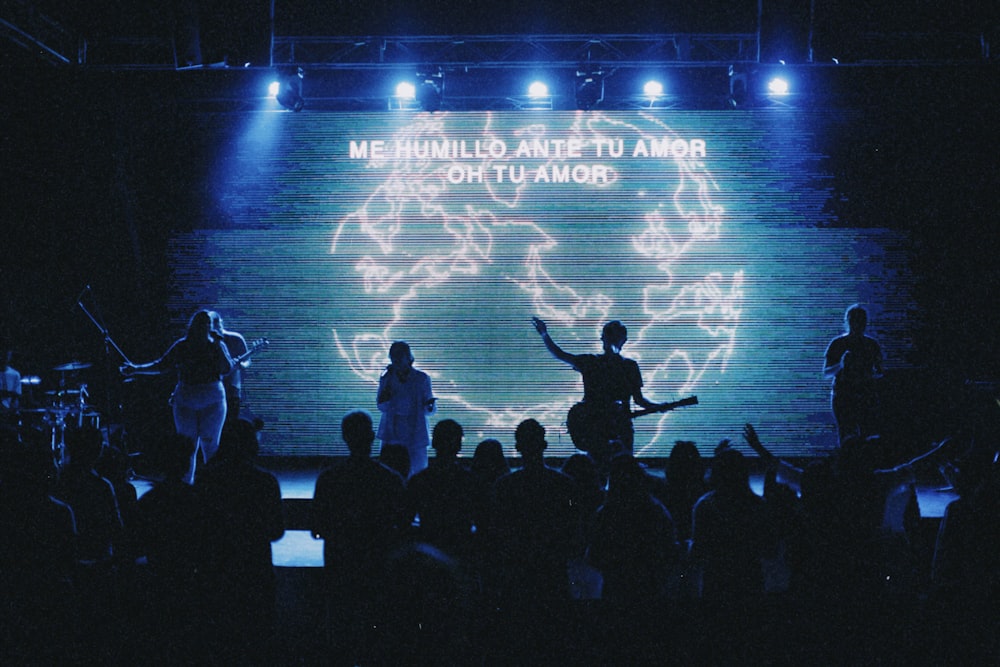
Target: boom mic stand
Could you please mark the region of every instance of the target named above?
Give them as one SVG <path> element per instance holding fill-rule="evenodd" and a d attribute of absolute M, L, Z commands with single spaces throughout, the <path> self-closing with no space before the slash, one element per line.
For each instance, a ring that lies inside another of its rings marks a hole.
<path fill-rule="evenodd" d="M 105 361 L 104 367 L 105 371 L 105 414 L 110 417 L 113 413 L 124 432 L 125 426 L 122 420 L 122 413 L 120 401 L 116 404 L 111 395 L 111 387 L 114 379 L 111 375 L 111 351 L 114 350 L 125 363 L 132 363 L 111 336 L 107 328 L 84 303 L 84 296 L 92 290 L 88 284 L 78 297 L 76 304 L 100 332 L 103 338 Z M 131 460 L 133 454 L 129 451 L 127 433 L 122 432 L 120 437 L 121 449 L 128 462 L 127 474 L 130 479 L 134 476 Z M 104 430 L 105 439 L 111 444 L 111 431 L 110 424 L 105 423 Z"/>

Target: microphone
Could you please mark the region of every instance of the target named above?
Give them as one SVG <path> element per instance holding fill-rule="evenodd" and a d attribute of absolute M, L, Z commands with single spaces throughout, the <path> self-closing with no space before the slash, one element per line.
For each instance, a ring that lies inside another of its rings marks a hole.
<path fill-rule="evenodd" d="M 82 290 L 75 301 L 70 310 L 72 312 L 75 308 L 80 302 L 87 292 L 89 292 L 91 288 L 88 283 Z"/>

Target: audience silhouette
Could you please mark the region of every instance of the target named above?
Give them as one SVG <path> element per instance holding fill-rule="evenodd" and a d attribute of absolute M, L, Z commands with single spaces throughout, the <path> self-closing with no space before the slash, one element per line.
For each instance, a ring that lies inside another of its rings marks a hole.
<path fill-rule="evenodd" d="M 462 445 L 463 431 L 461 425 L 449 418 L 438 422 L 433 429 L 431 443 L 436 455 L 427 468 L 416 473 L 409 479 L 405 496 L 405 521 L 411 524 L 415 518 L 420 521 L 415 535 L 419 540 L 431 544 L 453 558 L 467 559 L 471 552 L 471 541 L 476 520 L 474 499 L 476 495 L 476 480 L 472 472 L 465 468 L 458 457 Z"/>
<path fill-rule="evenodd" d="M 763 465 L 763 495 L 750 486 L 751 462 L 727 439 L 704 461 L 692 441 L 677 441 L 660 476 L 629 454 L 612 459 L 606 488 L 590 455 L 572 454 L 557 471 L 546 463 L 546 430 L 536 419 L 523 419 L 513 434 L 520 465 L 511 471 L 499 440 L 480 441 L 467 469 L 460 457 L 464 431 L 454 419 L 440 419 L 433 429 L 434 460 L 408 480 L 371 456 L 375 434 L 370 414 L 357 410 L 342 417 L 341 434 L 351 454 L 319 472 L 307 527 L 323 542 L 322 621 L 309 660 L 281 639 L 298 617 L 282 618 L 270 546 L 286 532 L 280 488 L 275 475 L 257 466 L 258 428 L 243 420 L 226 425 L 217 454 L 192 486 L 186 481 L 195 442 L 175 434 L 164 444 L 162 474 L 137 501 L 125 459 L 93 427 L 67 428 L 65 465 L 58 470 L 44 432 L 0 430 L 0 528 L 1 658 L 6 663 L 140 662 L 272 664 L 284 661 L 351 664 L 639 664 L 655 660 L 704 663 L 894 660 L 989 664 L 999 656 L 1000 557 L 993 546 L 1000 535 L 1000 458 L 995 443 L 950 437 L 895 467 L 886 462 L 912 446 L 878 437 L 846 438 L 831 456 L 797 465 L 772 454 L 749 423 L 742 434 Z M 917 504 L 915 478 L 938 470 L 941 461 L 957 466 L 952 478 L 958 498 L 948 505 L 933 545 Z M 97 471 L 113 471 L 117 485 Z"/>
<path fill-rule="evenodd" d="M 348 664 L 355 664 L 369 654 L 373 638 L 367 634 L 381 614 L 376 604 L 387 558 L 392 550 L 399 546 L 404 520 L 403 504 L 404 480 L 399 474 L 371 458 L 372 447 L 375 437 L 371 416 L 360 409 L 346 415 L 341 422 L 341 435 L 349 450 L 348 458 L 321 472 L 316 482 L 312 510 L 312 533 L 324 541 L 323 555 L 328 587 L 327 598 L 329 626 L 337 655 Z"/>
<path fill-rule="evenodd" d="M 604 578 L 602 597 L 608 603 L 622 609 L 642 609 L 645 614 L 666 595 L 668 578 L 677 565 L 679 558 L 674 522 L 666 508 L 649 491 L 650 486 L 646 471 L 632 455 L 620 455 L 611 460 L 607 499 L 596 515 L 594 528 L 589 543 L 588 558 L 601 572 Z"/>
<path fill-rule="evenodd" d="M 2 435 L 3 470 L 0 479 L 0 594 L 4 601 L 0 609 L 0 660 L 5 664 L 56 664 L 69 661 L 77 651 L 75 635 L 79 611 L 74 583 L 78 560 L 77 528 L 73 511 L 69 505 L 55 498 L 51 492 L 56 472 L 51 453 L 44 438 L 21 443 L 14 432 L 3 430 Z"/>
<path fill-rule="evenodd" d="M 276 583 L 272 562 L 271 544 L 285 534 L 280 486 L 274 475 L 255 466 L 258 449 L 257 430 L 252 423 L 242 418 L 225 423 L 217 454 L 202 470 L 195 484 L 195 488 L 202 503 L 206 528 L 206 562 L 204 566 L 215 608 L 218 632 L 231 640 L 220 643 L 239 649 L 239 653 L 228 656 L 243 662 L 251 657 L 264 655 L 274 622 Z"/>

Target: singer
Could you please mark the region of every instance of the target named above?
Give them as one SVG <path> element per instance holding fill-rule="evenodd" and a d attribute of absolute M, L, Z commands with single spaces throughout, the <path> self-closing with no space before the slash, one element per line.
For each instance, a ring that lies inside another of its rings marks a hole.
<path fill-rule="evenodd" d="M 193 485 L 198 459 L 205 463 L 217 452 L 227 409 L 223 378 L 233 369 L 233 361 L 221 337 L 212 328 L 210 311 L 200 309 L 190 319 L 186 335 L 175 341 L 159 359 L 145 364 L 125 363 L 121 368 L 122 374 L 159 374 L 173 371 L 177 373 L 177 383 L 171 399 L 176 430 L 179 434 L 191 437 L 197 443 L 186 480 Z"/>
<path fill-rule="evenodd" d="M 413 367 L 414 358 L 407 342 L 397 341 L 390 346 L 389 355 L 390 363 L 380 378 L 377 397 L 377 407 L 382 414 L 376 435 L 382 442 L 383 453 L 387 447 L 402 447 L 409 453 L 411 475 L 426 468 L 428 463 L 428 448 L 430 444 L 427 416 L 436 412 L 436 400 L 433 395 L 430 377 L 425 373 Z"/>

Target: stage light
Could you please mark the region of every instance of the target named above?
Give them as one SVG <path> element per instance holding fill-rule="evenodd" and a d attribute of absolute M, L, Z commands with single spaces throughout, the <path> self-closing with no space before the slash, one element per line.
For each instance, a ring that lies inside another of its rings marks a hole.
<path fill-rule="evenodd" d="M 548 97 L 549 93 L 548 86 L 544 83 L 540 81 L 534 81 L 529 86 L 528 91 L 528 95 L 530 98 L 537 99 Z"/>
<path fill-rule="evenodd" d="M 769 81 L 767 88 L 769 93 L 773 95 L 782 96 L 788 94 L 789 90 L 789 85 L 787 81 L 780 77 L 775 77 Z"/>
<path fill-rule="evenodd" d="M 664 87 L 659 81 L 651 80 L 644 84 L 643 89 L 644 96 L 653 100 L 654 100 L 663 96 Z"/>
<path fill-rule="evenodd" d="M 402 101 L 413 101 L 416 97 L 416 86 L 410 81 L 400 81 L 395 88 L 395 97 Z"/>
<path fill-rule="evenodd" d="M 740 64 L 729 65 L 728 71 L 729 85 L 729 94 L 727 102 L 728 106 L 733 109 L 745 106 L 751 102 L 751 92 L 749 83 L 751 78 L 750 73 L 744 65 Z"/>
<path fill-rule="evenodd" d="M 268 93 L 269 97 L 276 98 L 280 90 L 280 81 L 274 81 L 269 84 Z"/>
<path fill-rule="evenodd" d="M 599 69 L 587 69 L 577 70 L 576 75 L 576 105 L 578 110 L 589 110 L 604 100 L 604 89 L 603 72 Z"/>
<path fill-rule="evenodd" d="M 300 67 L 292 69 L 287 69 L 282 75 L 278 83 L 278 89 L 275 94 L 275 98 L 281 106 L 296 112 L 301 111 L 304 107 L 305 103 L 302 93 L 302 81 L 304 77 L 304 70 Z"/>
<path fill-rule="evenodd" d="M 420 106 L 423 110 L 432 112 L 440 109 L 444 90 L 444 73 L 440 67 L 431 67 L 422 72 L 417 72 L 418 87 L 416 93 L 417 100 Z"/>

